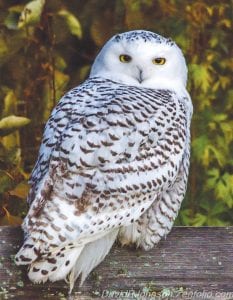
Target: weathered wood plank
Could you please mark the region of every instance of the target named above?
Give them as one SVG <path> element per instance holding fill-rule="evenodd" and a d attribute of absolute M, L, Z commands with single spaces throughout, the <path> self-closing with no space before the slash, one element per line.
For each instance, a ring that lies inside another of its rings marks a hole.
<path fill-rule="evenodd" d="M 185 227 L 175 227 L 167 238 L 159 244 L 157 248 L 147 252 L 126 248 L 114 247 L 111 252 L 105 260 L 86 281 L 82 288 L 75 287 L 73 299 L 151 299 L 221 299 L 233 299 L 233 227 L 224 228 L 204 227 L 197 228 Z M 22 230 L 17 227 L 0 227 L 0 299 L 67 299 L 67 286 L 63 281 L 47 284 L 34 285 L 27 279 L 25 267 L 20 268 L 14 265 L 13 258 L 22 241 Z M 164 298 L 160 297 L 163 292 Z M 168 298 L 164 296 L 170 294 Z"/>

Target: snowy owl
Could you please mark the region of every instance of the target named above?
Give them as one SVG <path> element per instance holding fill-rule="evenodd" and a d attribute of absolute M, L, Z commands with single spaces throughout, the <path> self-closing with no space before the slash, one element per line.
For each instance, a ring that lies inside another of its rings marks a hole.
<path fill-rule="evenodd" d="M 171 40 L 149 31 L 137 30 L 115 35 L 106 43 L 94 61 L 89 77 L 84 83 L 65 94 L 53 111 L 46 125 L 38 159 L 32 173 L 30 181 L 31 187 L 28 198 L 30 208 L 22 226 L 25 234 L 25 240 L 15 259 L 17 264 L 29 265 L 28 275 L 31 281 L 36 282 L 55 281 L 65 279 L 69 282 L 71 291 L 75 281 L 79 276 L 81 285 L 87 276 L 107 255 L 117 238 L 123 245 L 132 243 L 146 250 L 150 249 L 169 233 L 176 217 L 185 194 L 189 167 L 190 145 L 190 124 L 192 113 L 192 105 L 190 97 L 186 90 L 187 70 L 185 60 L 179 47 Z"/>

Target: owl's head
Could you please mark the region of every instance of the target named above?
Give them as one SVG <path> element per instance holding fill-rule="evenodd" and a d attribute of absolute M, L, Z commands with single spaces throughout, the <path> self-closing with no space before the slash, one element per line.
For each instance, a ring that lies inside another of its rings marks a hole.
<path fill-rule="evenodd" d="M 179 47 L 170 39 L 165 38 L 152 32 L 141 30 L 136 30 L 115 35 L 105 44 L 96 58 L 91 70 L 90 78 L 91 77 L 97 76 L 113 80 L 114 81 L 125 84 L 153 88 L 162 88 L 177 89 L 186 87 L 187 75 L 187 68 L 184 57 Z"/>

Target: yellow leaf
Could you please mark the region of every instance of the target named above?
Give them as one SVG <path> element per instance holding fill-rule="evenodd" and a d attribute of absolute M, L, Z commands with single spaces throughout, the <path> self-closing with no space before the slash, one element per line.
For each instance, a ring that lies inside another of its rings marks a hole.
<path fill-rule="evenodd" d="M 212 16 L 213 14 L 213 7 L 206 6 L 206 9 L 209 15 Z"/>
<path fill-rule="evenodd" d="M 64 10 L 60 10 L 58 13 L 59 16 L 63 17 L 71 33 L 79 38 L 82 38 L 82 30 L 81 25 L 79 21 L 76 17 L 76 16 L 69 12 L 69 11 L 62 9 Z"/>
<path fill-rule="evenodd" d="M 20 29 L 26 26 L 27 25 L 31 25 L 35 24 L 39 22 L 40 18 L 45 2 L 45 0 L 33 0 L 26 4 L 20 16 L 18 24 L 18 28 Z"/>
<path fill-rule="evenodd" d="M 22 224 L 22 219 L 19 217 L 11 215 L 8 210 L 4 207 L 3 208 L 6 214 L 5 215 L 3 218 L 0 218 L 0 226 L 9 225 L 13 226 L 17 226 Z"/>
<path fill-rule="evenodd" d="M 213 36 L 210 40 L 209 43 L 211 47 L 212 48 L 213 48 L 219 44 L 219 40 L 217 36 Z"/>
<path fill-rule="evenodd" d="M 212 91 L 215 92 L 219 89 L 220 83 L 219 81 L 218 81 L 214 83 L 212 87 Z"/>
<path fill-rule="evenodd" d="M 29 185 L 25 182 L 21 182 L 21 183 L 17 185 L 14 189 L 9 192 L 11 196 L 16 196 L 22 199 L 26 199 L 27 195 L 29 191 Z"/>
<path fill-rule="evenodd" d="M 231 78 L 230 78 L 227 76 L 219 76 L 219 80 L 222 88 L 225 89 L 231 82 Z"/>
<path fill-rule="evenodd" d="M 4 136 L 9 134 L 22 127 L 30 123 L 30 119 L 24 117 L 14 116 L 16 115 L 11 115 L 9 116 L 4 118 L 0 120 L 0 136 Z"/>
<path fill-rule="evenodd" d="M 14 114 L 16 110 L 16 107 L 17 99 L 13 91 L 14 90 L 9 90 L 9 91 L 6 95 L 4 99 L 4 108 L 2 114 L 2 116 L 7 116 L 11 114 Z"/>
<path fill-rule="evenodd" d="M 51 84 L 48 80 L 48 83 L 47 81 L 44 87 L 44 103 L 45 103 L 44 107 L 43 116 L 43 120 L 47 120 L 49 118 L 51 111 L 54 106 L 54 100 L 59 100 L 60 98 L 64 93 L 65 88 L 69 80 L 69 76 L 58 70 L 55 70 L 54 72 L 55 82 L 54 91 L 51 88 Z M 57 99 L 52 98 L 54 97 L 54 93 L 55 91 L 55 98 Z"/>
<path fill-rule="evenodd" d="M 208 53 L 206 57 L 206 58 L 208 62 L 212 62 L 214 60 L 215 56 L 215 54 L 213 53 Z"/>
<path fill-rule="evenodd" d="M 225 26 L 225 27 L 230 29 L 232 24 L 230 23 L 232 22 L 228 19 L 223 19 L 217 24 L 221 25 Z"/>

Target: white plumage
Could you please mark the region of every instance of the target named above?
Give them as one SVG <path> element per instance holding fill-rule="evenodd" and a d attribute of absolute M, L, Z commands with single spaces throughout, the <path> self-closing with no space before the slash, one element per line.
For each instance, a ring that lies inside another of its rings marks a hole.
<path fill-rule="evenodd" d="M 145 249 L 150 249 L 170 231 L 185 194 L 188 174 L 189 160 L 190 126 L 192 111 L 191 100 L 186 90 L 187 70 L 184 58 L 181 51 L 173 41 L 147 31 L 132 31 L 114 36 L 102 49 L 94 62 L 89 78 L 81 85 L 68 92 L 60 101 L 53 111 L 46 126 L 38 159 L 31 176 L 31 189 L 28 197 L 30 209 L 23 223 L 25 238 L 24 244 L 16 256 L 16 264 L 29 264 L 29 278 L 34 282 L 56 281 L 62 279 L 68 279 L 72 291 L 75 280 L 81 275 L 81 284 L 94 267 L 100 263 L 109 251 L 117 237 L 122 244 L 134 243 Z"/>

